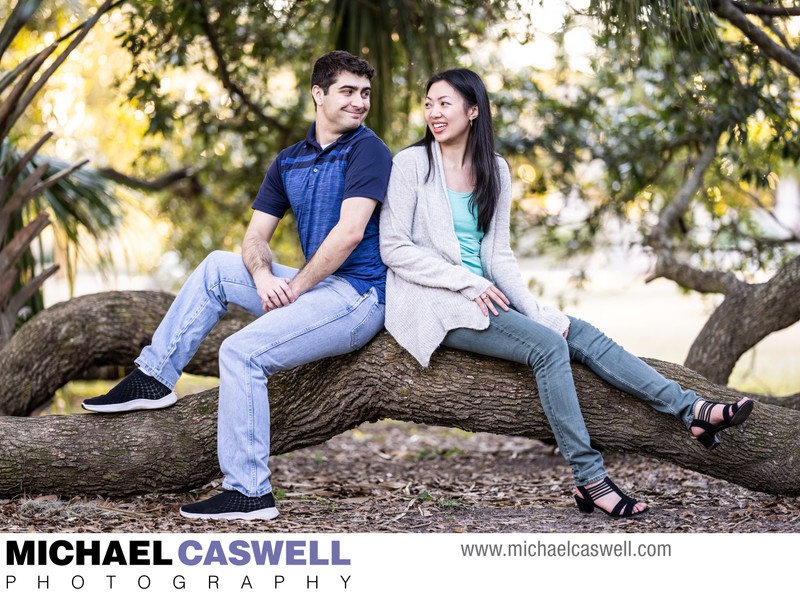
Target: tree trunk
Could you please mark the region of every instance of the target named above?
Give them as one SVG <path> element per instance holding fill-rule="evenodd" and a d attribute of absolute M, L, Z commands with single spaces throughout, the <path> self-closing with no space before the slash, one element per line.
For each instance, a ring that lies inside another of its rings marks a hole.
<path fill-rule="evenodd" d="M 445 349 L 436 354 L 429 369 L 423 369 L 383 331 L 360 352 L 316 362 L 272 377 L 269 382 L 272 417 L 273 453 L 282 453 L 320 443 L 361 423 L 386 418 L 541 439 L 553 439 L 530 370 L 517 364 Z M 182 399 L 173 409 L 117 415 L 79 415 L 32 418 L 0 417 L 0 496 L 37 493 L 130 495 L 135 493 L 180 491 L 201 486 L 219 474 L 216 458 L 216 389 Z M 655 412 L 640 401 L 609 386 L 583 366 L 574 365 L 575 381 L 591 436 L 599 448 L 647 455 L 768 493 L 800 495 L 800 412 L 758 403 L 746 425 L 724 432 L 722 446 L 710 453 L 691 438 L 679 420 Z M 30 333 L 22 342 L 12 339 L 8 346 L 27 347 L 28 376 L 47 375 L 48 369 L 38 360 L 64 361 L 55 372 L 69 378 L 69 366 L 85 368 L 113 358 L 114 344 L 133 358 L 165 311 L 168 296 L 151 293 L 111 293 L 76 299 L 39 314 L 53 320 L 31 320 L 41 324 L 50 353 Z M 740 394 L 713 384 L 680 365 L 651 360 L 650 364 L 668 377 L 712 400 L 735 401 Z M 49 383 L 29 380 L 23 391 Z M 82 341 L 96 337 L 102 349 Z M 5 383 L 13 378 L 1 364 Z M 2 383 L 4 391 L 14 384 Z"/>
<path fill-rule="evenodd" d="M 174 296 L 161 292 L 132 291 L 103 293 L 81 297 L 54 306 L 36 316 L 22 327 L 0 352 L 0 415 L 26 416 L 51 399 L 56 390 L 69 381 L 79 378 L 93 367 L 108 365 L 130 366 L 144 346 L 148 345 L 157 326 L 166 313 Z M 218 375 L 218 348 L 223 339 L 253 320 L 252 316 L 240 308 L 232 306 L 231 310 L 203 343 L 185 371 L 202 375 Z"/>
<path fill-rule="evenodd" d="M 726 295 L 725 299 L 714 311 L 693 343 L 684 364 L 716 383 L 726 385 L 735 365 L 742 355 L 770 334 L 790 326 L 800 320 L 800 299 L 796 298 L 800 290 L 800 255 L 781 268 L 772 279 L 765 283 L 756 285 L 737 283 Z"/>

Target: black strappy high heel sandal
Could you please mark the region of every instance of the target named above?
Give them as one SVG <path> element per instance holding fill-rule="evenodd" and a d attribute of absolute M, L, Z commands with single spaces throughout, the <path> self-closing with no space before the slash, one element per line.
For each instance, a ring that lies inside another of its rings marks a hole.
<path fill-rule="evenodd" d="M 634 507 L 638 502 L 625 494 L 606 476 L 602 481 L 590 487 L 576 486 L 582 496 L 574 495 L 575 500 L 580 512 L 585 513 L 592 513 L 596 507 L 611 517 L 615 518 L 636 516 L 646 512 L 649 508 L 638 512 L 634 511 Z M 611 512 L 597 506 L 594 501 L 612 492 L 614 492 L 620 496 L 620 500 Z"/>
<path fill-rule="evenodd" d="M 696 417 L 690 425 L 690 429 L 696 427 L 703 429 L 704 433 L 694 437 L 706 448 L 710 450 L 719 445 L 720 441 L 718 433 L 727 428 L 741 424 L 748 418 L 753 409 L 754 404 L 753 400 L 747 399 L 741 406 L 737 403 L 725 405 L 723 409 L 723 419 L 721 422 L 714 424 L 710 422 L 711 412 L 714 406 L 722 403 L 717 403 L 708 401 L 704 401 Z"/>

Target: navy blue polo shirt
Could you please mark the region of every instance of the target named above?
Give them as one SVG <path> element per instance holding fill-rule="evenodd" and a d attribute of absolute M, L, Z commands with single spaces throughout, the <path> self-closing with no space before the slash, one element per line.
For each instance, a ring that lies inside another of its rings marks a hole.
<path fill-rule="evenodd" d="M 381 304 L 385 302 L 385 287 L 386 267 L 380 258 L 379 243 L 379 209 L 385 198 L 392 162 L 392 156 L 387 146 L 369 129 L 363 126 L 342 136 L 323 150 L 315 139 L 315 123 L 308 132 L 306 139 L 281 151 L 268 170 L 252 208 L 280 218 L 291 208 L 296 218 L 301 245 L 306 262 L 310 259 L 339 220 L 342 202 L 347 198 L 360 197 L 374 199 L 379 203 L 367 225 L 361 242 L 334 274 L 346 279 L 361 295 L 375 286 Z"/>

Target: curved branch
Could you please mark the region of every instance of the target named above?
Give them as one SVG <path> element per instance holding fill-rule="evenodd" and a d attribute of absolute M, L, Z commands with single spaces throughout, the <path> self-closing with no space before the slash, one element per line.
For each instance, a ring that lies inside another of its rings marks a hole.
<path fill-rule="evenodd" d="M 673 281 L 684 288 L 706 294 L 711 293 L 727 294 L 743 283 L 732 273 L 712 270 L 701 270 L 682 262 L 673 256 L 671 252 L 665 251 L 658 251 L 654 272 L 646 279 L 648 283 L 659 278 L 664 278 Z"/>
<path fill-rule="evenodd" d="M 152 180 L 148 180 L 129 176 L 112 168 L 104 168 L 97 170 L 100 174 L 114 182 L 124 185 L 131 188 L 149 191 L 157 191 L 162 190 L 184 179 L 190 178 L 197 174 L 197 168 L 187 167 L 166 173 Z"/>
<path fill-rule="evenodd" d="M 0 352 L 0 415 L 27 415 L 51 399 L 56 390 L 72 379 L 78 378 L 89 368 L 105 365 L 129 365 L 148 342 L 174 297 L 166 293 L 143 291 L 111 292 L 81 297 L 54 306 L 40 313 L 21 327 Z M 203 343 L 185 371 L 192 373 L 212 376 L 218 374 L 217 351 L 222 340 L 251 321 L 253 317 L 237 307 L 232 309 Z"/>
<path fill-rule="evenodd" d="M 656 255 L 656 265 L 653 273 L 647 279 L 647 283 L 659 278 L 666 278 L 674 281 L 683 287 L 703 293 L 728 293 L 741 283 L 732 273 L 700 270 L 675 258 L 675 250 L 670 234 L 688 207 L 695 194 L 702 188 L 704 176 L 716 157 L 719 134 L 718 132 L 707 144 L 693 165 L 691 172 L 687 177 L 671 203 L 664 208 L 659 217 L 659 221 L 651 230 L 646 240 L 649 245 L 654 248 Z"/>
<path fill-rule="evenodd" d="M 787 6 L 758 4 L 747 2 L 733 0 L 732 4 L 743 13 L 766 16 L 785 17 L 800 16 L 800 6 Z"/>
<path fill-rule="evenodd" d="M 700 373 L 716 383 L 726 384 L 737 362 L 742 355 L 770 334 L 790 326 L 800 320 L 800 299 L 796 298 L 800 291 L 800 255 L 779 270 L 771 280 L 765 283 L 753 285 L 742 283 L 734 290 L 730 292 L 709 318 L 692 345 L 684 365 Z M 718 348 L 723 343 L 726 348 Z"/>
<path fill-rule="evenodd" d="M 762 50 L 765 55 L 784 67 L 796 76 L 800 77 L 800 58 L 790 51 L 774 41 L 760 28 L 748 19 L 746 15 L 738 8 L 732 0 L 717 0 L 711 4 L 713 12 L 728 21 L 737 28 L 758 47 Z"/>

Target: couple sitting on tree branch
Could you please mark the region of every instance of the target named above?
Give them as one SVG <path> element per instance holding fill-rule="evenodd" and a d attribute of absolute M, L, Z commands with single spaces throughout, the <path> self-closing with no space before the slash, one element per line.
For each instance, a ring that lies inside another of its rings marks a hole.
<path fill-rule="evenodd" d="M 576 485 L 574 498 L 581 513 L 598 509 L 613 517 L 637 516 L 648 506 L 627 496 L 608 478 L 601 453 L 592 448 L 576 394 L 570 361 L 582 362 L 605 381 L 683 422 L 691 435 L 709 450 L 720 444 L 720 431 L 746 421 L 754 405 L 748 398 L 729 405 L 707 401 L 667 379 L 587 323 L 538 302 L 529 294 L 509 245 L 511 180 L 507 162 L 496 154 L 488 93 L 478 74 L 463 68 L 437 73 L 427 82 L 424 109 L 427 128 L 423 139 L 393 157 L 383 141 L 362 124 L 370 110 L 372 65 L 344 51 L 333 51 L 316 60 L 310 85 L 317 115 L 304 140 L 283 150 L 271 164 L 253 204 L 253 215 L 243 241 L 242 254 L 212 252 L 191 275 L 136 362 L 137 368 L 107 394 L 83 401 L 85 410 L 107 413 L 164 408 L 175 403 L 174 384 L 200 344 L 233 302 L 259 317 L 224 341 L 219 352 L 218 458 L 224 478 L 220 495 L 181 507 L 183 517 L 205 519 L 272 519 L 278 515 L 269 478 L 270 412 L 267 386 L 270 375 L 316 360 L 358 350 L 384 327 L 425 367 L 439 345 L 523 363 L 532 369 L 545 412 L 559 447 L 572 469 Z M 273 262 L 269 242 L 288 208 L 294 213 L 306 263 L 299 271 Z"/>

